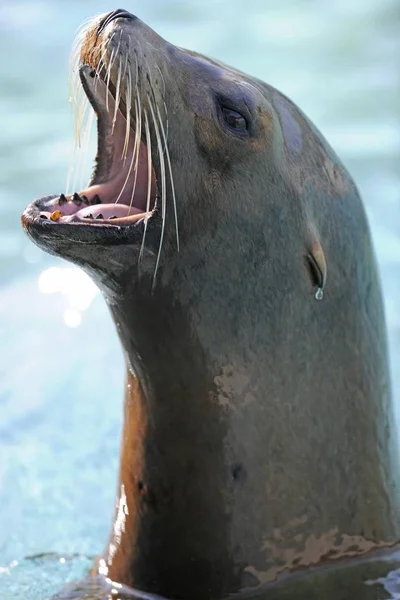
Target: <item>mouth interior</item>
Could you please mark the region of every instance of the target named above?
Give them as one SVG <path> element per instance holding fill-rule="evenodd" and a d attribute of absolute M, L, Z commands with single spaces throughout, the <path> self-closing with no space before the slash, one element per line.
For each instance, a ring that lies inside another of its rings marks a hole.
<path fill-rule="evenodd" d="M 101 79 L 97 79 L 91 86 L 88 96 L 98 117 L 98 145 L 95 170 L 91 181 L 87 187 L 73 194 L 62 195 L 49 201 L 41 212 L 40 217 L 62 222 L 81 222 L 90 223 L 93 219 L 98 223 L 109 221 L 114 225 L 137 223 L 150 217 L 156 205 L 157 182 L 154 168 L 151 161 L 151 154 L 141 136 L 142 125 L 135 123 L 129 114 L 126 119 L 121 110 L 121 105 L 115 110 L 115 98 Z"/>

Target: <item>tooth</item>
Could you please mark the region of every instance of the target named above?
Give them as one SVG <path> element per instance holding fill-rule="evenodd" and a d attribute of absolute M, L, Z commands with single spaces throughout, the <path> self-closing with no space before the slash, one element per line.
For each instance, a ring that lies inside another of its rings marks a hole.
<path fill-rule="evenodd" d="M 59 205 L 63 205 L 63 204 L 67 203 L 68 200 L 67 199 L 65 195 L 63 194 L 61 194 L 59 198 Z"/>
<path fill-rule="evenodd" d="M 73 198 L 74 203 L 78 205 L 80 205 L 82 203 L 82 199 L 80 197 L 77 193 L 74 193 Z"/>
<path fill-rule="evenodd" d="M 89 199 L 89 204 L 92 205 L 100 204 L 101 202 L 100 197 L 97 195 L 95 195 L 90 201 Z"/>
<path fill-rule="evenodd" d="M 60 220 L 60 219 L 63 215 L 62 211 L 56 210 L 50 215 L 50 218 L 51 220 L 56 222 Z"/>
<path fill-rule="evenodd" d="M 84 218 L 88 218 L 93 219 L 93 215 L 89 213 L 90 214 L 84 215 Z"/>
<path fill-rule="evenodd" d="M 104 219 L 104 218 L 103 214 L 100 213 L 94 218 L 99 219 Z"/>

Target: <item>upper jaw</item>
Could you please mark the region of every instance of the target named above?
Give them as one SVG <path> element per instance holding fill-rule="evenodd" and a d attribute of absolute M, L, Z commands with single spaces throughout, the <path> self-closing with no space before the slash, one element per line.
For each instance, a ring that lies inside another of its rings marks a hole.
<path fill-rule="evenodd" d="M 98 151 L 94 173 L 88 187 L 80 192 L 67 196 L 63 194 L 43 197 L 30 204 L 23 214 L 22 219 L 23 226 L 36 242 L 48 249 L 48 242 L 52 235 L 55 242 L 65 237 L 71 241 L 81 241 L 98 244 L 123 243 L 127 241 L 131 243 L 141 242 L 146 230 L 146 245 L 154 236 L 154 229 L 159 222 L 155 217 L 158 211 L 157 202 L 157 181 L 156 172 L 158 164 L 157 156 L 148 156 L 143 127 L 140 138 L 133 128 L 136 124 L 131 114 L 127 123 L 126 107 L 116 109 L 114 96 L 108 91 L 107 87 L 89 65 L 80 65 L 80 76 L 83 88 L 98 118 Z M 151 179 L 147 178 L 151 163 Z"/>

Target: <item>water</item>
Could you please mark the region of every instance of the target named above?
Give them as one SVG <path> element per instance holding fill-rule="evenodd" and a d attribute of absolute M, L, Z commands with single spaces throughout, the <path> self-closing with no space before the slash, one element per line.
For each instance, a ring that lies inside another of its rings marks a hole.
<path fill-rule="evenodd" d="M 76 28 L 87 17 L 117 7 L 103 0 L 3 0 L 0 4 L 0 161 L 0 509 L 0 599 L 5 600 L 45 600 L 60 588 L 63 581 L 80 575 L 106 540 L 112 516 L 120 430 L 123 368 L 122 357 L 105 304 L 90 281 L 78 270 L 41 252 L 21 233 L 19 214 L 34 197 L 64 191 L 73 133 L 68 102 L 67 72 L 68 56 Z M 125 7 L 136 13 L 168 40 L 213 56 L 267 81 L 291 97 L 321 129 L 354 176 L 366 204 L 381 271 L 387 316 L 395 398 L 400 404 L 400 235 L 399 160 L 400 138 L 397 108 L 398 98 L 399 6 L 396 0 L 337 0 L 333 3 L 327 0 L 246 0 L 154 0 L 127 2 Z M 40 561 L 26 561 L 23 557 L 54 552 Z"/>

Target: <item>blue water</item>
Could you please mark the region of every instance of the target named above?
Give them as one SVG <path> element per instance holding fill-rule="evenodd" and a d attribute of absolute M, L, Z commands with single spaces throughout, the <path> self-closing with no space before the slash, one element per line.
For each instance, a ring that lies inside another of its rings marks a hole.
<path fill-rule="evenodd" d="M 110 0 L 3 0 L 0 4 L 0 412 L 0 599 L 5 600 L 47 600 L 67 579 L 79 576 L 102 547 L 108 535 L 113 509 L 121 421 L 123 367 L 121 352 L 105 304 L 88 278 L 67 263 L 40 252 L 23 234 L 19 224 L 20 212 L 35 197 L 64 191 L 73 138 L 67 83 L 68 55 L 77 26 L 87 17 L 116 8 Z M 356 180 L 366 204 L 381 271 L 386 306 L 395 399 L 400 406 L 400 230 L 399 163 L 400 141 L 398 110 L 399 6 L 397 0 L 307 0 L 228 0 L 148 0 L 142 2 L 127 0 L 125 7 L 141 17 L 168 40 L 215 57 L 263 79 L 282 90 L 304 110 L 328 138 Z M 39 553 L 54 553 L 32 561 L 24 558 Z"/>

